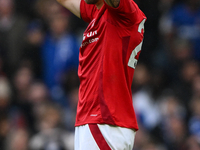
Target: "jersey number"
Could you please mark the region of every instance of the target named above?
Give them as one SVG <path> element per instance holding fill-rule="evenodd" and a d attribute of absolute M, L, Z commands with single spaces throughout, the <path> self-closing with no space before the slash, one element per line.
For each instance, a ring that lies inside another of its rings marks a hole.
<path fill-rule="evenodd" d="M 138 61 L 135 57 L 136 55 L 137 57 L 138 52 L 140 52 L 142 47 L 143 41 L 138 45 L 136 47 L 132 52 L 128 62 L 128 66 L 135 69 L 136 66 Z M 140 33 L 142 33 L 142 30 L 144 30 L 144 24 L 146 19 L 145 19 L 139 24 L 138 31 Z"/>

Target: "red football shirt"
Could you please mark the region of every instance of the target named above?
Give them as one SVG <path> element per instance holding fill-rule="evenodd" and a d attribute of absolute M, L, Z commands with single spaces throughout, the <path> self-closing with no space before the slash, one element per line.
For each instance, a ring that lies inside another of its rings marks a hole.
<path fill-rule="evenodd" d="M 134 71 L 140 52 L 142 44 L 144 23 L 146 19 L 145 15 L 141 11 L 133 0 L 120 0 L 119 8 L 112 8 L 105 3 L 99 11 L 95 5 L 87 5 L 84 0 L 81 0 L 80 10 L 82 19 L 89 23 L 89 24 L 83 35 L 83 41 L 80 48 L 78 76 L 79 74 L 80 81 L 79 98 L 76 121 L 75 126 L 78 126 L 90 123 L 106 124 L 115 125 L 128 128 L 138 129 L 138 127 L 134 110 L 132 103 L 132 96 L 131 87 Z"/>

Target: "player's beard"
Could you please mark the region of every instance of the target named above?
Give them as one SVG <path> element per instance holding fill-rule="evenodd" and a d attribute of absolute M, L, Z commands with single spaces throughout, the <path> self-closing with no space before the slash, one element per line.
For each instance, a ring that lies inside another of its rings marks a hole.
<path fill-rule="evenodd" d="M 100 0 L 86 0 L 84 1 L 88 4 L 95 4 Z"/>

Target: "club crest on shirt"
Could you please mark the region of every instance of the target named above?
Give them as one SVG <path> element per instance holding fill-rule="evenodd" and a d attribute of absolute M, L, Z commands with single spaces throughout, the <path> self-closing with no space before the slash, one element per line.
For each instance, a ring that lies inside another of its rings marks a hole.
<path fill-rule="evenodd" d="M 91 22 L 91 28 L 94 27 L 95 20 L 94 18 Z"/>

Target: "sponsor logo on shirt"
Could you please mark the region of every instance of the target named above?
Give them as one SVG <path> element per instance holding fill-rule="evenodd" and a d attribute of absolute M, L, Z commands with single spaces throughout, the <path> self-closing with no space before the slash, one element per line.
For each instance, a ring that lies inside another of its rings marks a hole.
<path fill-rule="evenodd" d="M 97 30 L 93 31 L 92 31 L 88 33 L 84 33 L 83 36 L 83 44 L 82 42 L 81 47 L 83 47 L 94 42 L 96 42 L 100 39 L 98 37 L 94 38 L 93 38 L 96 34 L 97 36 Z M 88 39 L 90 40 L 87 40 Z"/>

